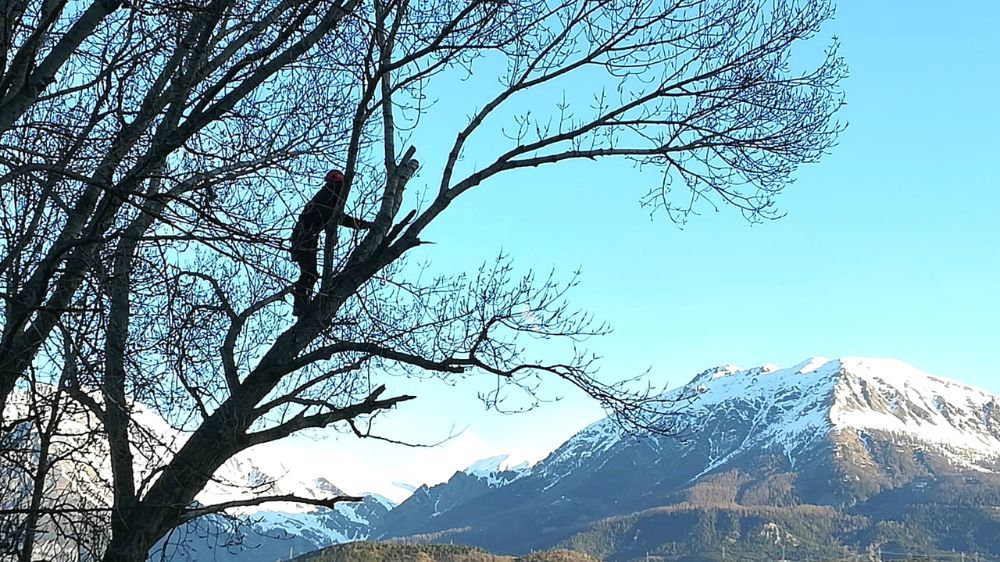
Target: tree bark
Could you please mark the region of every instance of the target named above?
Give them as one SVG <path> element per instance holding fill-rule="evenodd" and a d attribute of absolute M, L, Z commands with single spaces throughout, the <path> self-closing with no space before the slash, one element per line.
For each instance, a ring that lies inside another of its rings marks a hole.
<path fill-rule="evenodd" d="M 149 552 L 157 540 L 146 529 L 131 529 L 126 533 L 120 533 L 113 537 L 108 546 L 101 562 L 145 562 Z"/>

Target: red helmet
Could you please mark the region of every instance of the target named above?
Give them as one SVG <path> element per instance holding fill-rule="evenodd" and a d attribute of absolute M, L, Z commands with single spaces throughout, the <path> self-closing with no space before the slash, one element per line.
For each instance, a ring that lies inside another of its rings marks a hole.
<path fill-rule="evenodd" d="M 332 170 L 327 173 L 325 177 L 325 181 L 328 182 L 341 183 L 345 181 L 344 173 L 339 170 Z"/>

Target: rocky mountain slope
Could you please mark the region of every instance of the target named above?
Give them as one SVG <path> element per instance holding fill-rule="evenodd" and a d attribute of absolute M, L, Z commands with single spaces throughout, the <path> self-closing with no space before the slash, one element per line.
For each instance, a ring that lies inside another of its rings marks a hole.
<path fill-rule="evenodd" d="M 519 478 L 528 472 L 527 464 L 511 468 L 501 468 L 508 457 L 500 456 L 477 462 L 463 471 L 457 471 L 447 482 L 430 487 L 426 485 L 418 487 L 407 500 L 378 520 L 376 527 L 382 528 L 399 529 L 419 528 L 424 525 L 428 519 L 433 519 L 458 507 L 473 502 L 497 488 L 502 487 Z"/>
<path fill-rule="evenodd" d="M 478 545 L 497 552 L 516 553 L 563 544 L 615 559 L 627 559 L 653 552 L 668 558 L 731 549 L 761 552 L 761 544 L 800 549 L 802 555 L 834 555 L 880 547 L 917 549 L 921 552 L 959 550 L 1000 553 L 1000 399 L 985 392 L 923 373 L 898 361 L 856 358 L 833 360 L 815 358 L 783 370 L 770 365 L 747 370 L 727 366 L 704 371 L 671 396 L 697 396 L 679 419 L 679 438 L 621 435 L 608 419 L 584 429 L 531 470 L 469 502 L 377 528 L 376 537 L 418 536 Z M 920 544 L 900 540 L 912 532 L 928 538 Z M 410 509 L 416 498 L 400 504 L 398 510 Z M 447 495 L 447 483 L 434 493 Z"/>

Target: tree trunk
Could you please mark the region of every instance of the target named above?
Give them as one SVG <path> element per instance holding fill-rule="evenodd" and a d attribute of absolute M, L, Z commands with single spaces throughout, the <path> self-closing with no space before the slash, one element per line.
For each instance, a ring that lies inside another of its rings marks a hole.
<path fill-rule="evenodd" d="M 133 544 L 120 545 L 112 541 L 102 558 L 102 562 L 145 562 L 148 556 L 149 546 Z"/>
<path fill-rule="evenodd" d="M 156 542 L 153 533 L 137 527 L 143 524 L 132 522 L 131 526 L 125 529 L 119 528 L 113 531 L 111 540 L 102 558 L 102 562 L 146 562 L 149 552 Z"/>

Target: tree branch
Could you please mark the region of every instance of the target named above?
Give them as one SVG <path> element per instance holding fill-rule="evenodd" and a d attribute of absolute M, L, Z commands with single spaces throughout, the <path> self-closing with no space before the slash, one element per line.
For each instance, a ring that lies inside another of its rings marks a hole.
<path fill-rule="evenodd" d="M 340 421 L 350 420 L 365 415 L 392 408 L 399 403 L 414 399 L 416 396 L 402 395 L 386 399 L 379 399 L 386 389 L 385 385 L 380 385 L 363 401 L 350 406 L 319 414 L 307 415 L 303 412 L 295 416 L 290 420 L 274 427 L 256 432 L 246 434 L 242 441 L 243 448 L 277 440 L 307 428 L 322 428 Z"/>
<path fill-rule="evenodd" d="M 265 496 L 241 500 L 235 500 L 208 506 L 188 509 L 181 516 L 182 523 L 207 515 L 241 507 L 258 506 L 266 503 L 283 502 L 306 504 L 331 509 L 335 509 L 336 504 L 346 502 L 360 502 L 364 500 L 365 496 L 357 496 L 341 495 L 328 498 L 310 498 L 289 494 Z"/>

